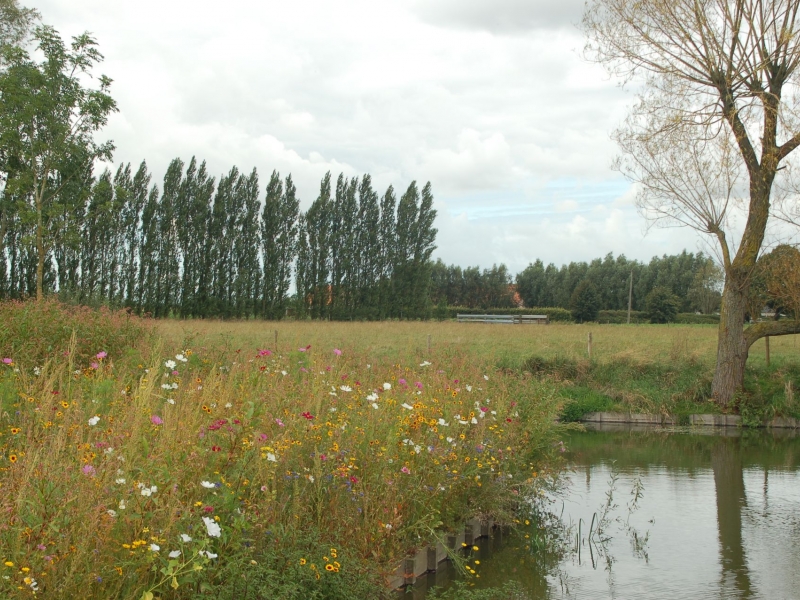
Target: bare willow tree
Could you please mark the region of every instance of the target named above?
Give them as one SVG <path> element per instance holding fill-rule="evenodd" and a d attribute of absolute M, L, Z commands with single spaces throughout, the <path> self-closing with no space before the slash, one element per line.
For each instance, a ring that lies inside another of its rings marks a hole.
<path fill-rule="evenodd" d="M 582 22 L 588 37 L 587 55 L 627 82 L 641 83 L 638 100 L 624 124 L 614 133 L 623 153 L 617 167 L 639 186 L 638 206 L 646 217 L 665 223 L 692 227 L 715 238 L 726 278 L 721 303 L 717 358 L 712 393 L 718 404 L 728 405 L 742 385 L 749 348 L 760 337 L 800 333 L 800 320 L 757 323 L 745 329 L 746 300 L 755 264 L 761 252 L 770 219 L 775 216 L 775 183 L 791 154 L 800 144 L 800 122 L 797 118 L 800 53 L 798 15 L 800 0 L 591 0 Z M 740 207 L 743 219 L 732 226 L 732 213 Z M 797 202 L 794 195 L 780 197 L 785 204 Z"/>

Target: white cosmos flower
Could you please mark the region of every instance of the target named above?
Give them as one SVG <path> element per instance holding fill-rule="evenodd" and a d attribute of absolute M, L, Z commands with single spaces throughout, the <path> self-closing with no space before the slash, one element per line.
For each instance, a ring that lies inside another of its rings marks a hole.
<path fill-rule="evenodd" d="M 117 516 L 117 512 L 115 510 L 111 509 L 110 509 L 106 511 L 108 515 L 113 518 Z"/>
<path fill-rule="evenodd" d="M 465 387 L 468 392 L 471 392 L 472 390 L 472 386 L 470 385 L 466 385 Z"/>
<path fill-rule="evenodd" d="M 284 377 L 285 376 L 287 375 L 287 371 L 283 370 L 282 369 L 281 373 Z"/>
<path fill-rule="evenodd" d="M 430 364 L 433 364 L 428 361 L 424 361 L 418 366 L 422 367 L 426 367 L 432 365 Z"/>
<path fill-rule="evenodd" d="M 206 526 L 208 535 L 211 537 L 221 537 L 221 528 L 218 523 L 211 518 L 207 517 L 202 518 Z"/>
<path fill-rule="evenodd" d="M 161 387 L 163 389 L 171 389 L 171 385 L 166 383 L 164 384 L 162 384 Z"/>
<path fill-rule="evenodd" d="M 171 389 L 178 389 L 178 387 L 179 387 L 177 383 L 173 383 L 170 385 Z"/>
<path fill-rule="evenodd" d="M 406 409 L 409 410 L 413 410 L 413 406 L 412 406 L 407 403 L 403 403 L 401 406 Z"/>
<path fill-rule="evenodd" d="M 119 485 L 122 485 L 126 483 L 126 479 L 124 477 L 120 477 L 120 478 L 115 479 L 115 483 Z"/>
<path fill-rule="evenodd" d="M 271 453 L 267 453 L 267 460 L 273 462 L 277 462 L 277 458 L 275 454 Z"/>
<path fill-rule="evenodd" d="M 169 558 L 176 558 L 180 556 L 181 555 L 181 551 L 179 550 L 175 550 L 173 551 L 172 551 L 168 554 Z"/>
<path fill-rule="evenodd" d="M 98 416 L 94 416 L 88 420 L 88 424 L 91 426 L 95 426 L 100 421 L 100 417 Z"/>
<path fill-rule="evenodd" d="M 201 486 L 208 489 L 212 489 L 216 487 L 216 484 L 206 481 L 201 481 Z"/>
<path fill-rule="evenodd" d="M 152 552 L 156 552 L 160 550 L 160 546 L 154 543 L 152 543 L 149 548 Z"/>
<path fill-rule="evenodd" d="M 177 354 L 175 358 L 180 361 L 182 362 L 186 362 L 189 360 L 182 354 Z"/>
<path fill-rule="evenodd" d="M 372 402 L 376 401 L 379 397 L 377 393 L 374 392 L 369 395 L 366 398 L 367 401 Z"/>
<path fill-rule="evenodd" d="M 120 500 L 118 507 L 121 510 L 125 510 L 126 508 L 126 503 L 124 499 Z"/>
<path fill-rule="evenodd" d="M 489 379 L 488 375 L 484 375 L 484 377 L 483 375 L 484 379 L 488 381 Z"/>
<path fill-rule="evenodd" d="M 340 390 L 346 392 L 351 392 L 352 390 L 353 389 L 349 386 L 344 385 L 339 387 Z"/>
<path fill-rule="evenodd" d="M 373 408 L 377 410 L 379 407 L 379 405 L 375 402 L 374 401 L 371 405 Z"/>
<path fill-rule="evenodd" d="M 472 425 L 473 424 L 477 424 L 478 422 L 476 418 L 474 416 L 471 420 Z M 481 414 L 483 414 L 482 412 Z"/>
<path fill-rule="evenodd" d="M 390 383 L 386 382 L 383 385 L 383 389 L 387 391 L 391 389 L 392 387 Z"/>
<path fill-rule="evenodd" d="M 173 405 L 175 404 L 175 400 L 171 398 L 170 398 L 166 401 L 170 404 Z"/>
<path fill-rule="evenodd" d="M 181 538 L 182 542 L 187 543 L 191 542 L 193 540 L 192 539 L 189 535 L 185 534 L 181 534 Z"/>
<path fill-rule="evenodd" d="M 212 553 L 208 551 L 204 551 L 202 550 L 197 553 L 210 559 L 218 558 L 218 554 Z"/>
<path fill-rule="evenodd" d="M 448 443 L 452 443 L 454 440 L 454 438 L 448 436 L 446 439 L 446 440 Z"/>
<path fill-rule="evenodd" d="M 176 362 L 172 360 L 168 360 L 163 364 L 169 369 L 174 369 L 176 366 Z"/>
<path fill-rule="evenodd" d="M 449 423 L 446 422 L 445 419 L 441 418 L 439 419 L 438 420 L 438 424 L 441 426 L 445 426 L 445 427 L 449 426 Z"/>

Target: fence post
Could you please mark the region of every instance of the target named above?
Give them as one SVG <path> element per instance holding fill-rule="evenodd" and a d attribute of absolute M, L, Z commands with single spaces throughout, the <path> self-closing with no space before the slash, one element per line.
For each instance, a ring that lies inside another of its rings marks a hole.
<path fill-rule="evenodd" d="M 592 334 L 590 331 L 588 334 L 588 357 L 591 361 L 592 355 Z"/>
<path fill-rule="evenodd" d="M 431 352 L 431 336 L 432 335 L 428 334 L 427 339 L 427 352 L 429 356 Z"/>
<path fill-rule="evenodd" d="M 278 331 L 277 328 L 274 332 L 274 344 L 275 350 L 277 353 L 278 339 Z"/>
<path fill-rule="evenodd" d="M 766 366 L 769 367 L 770 365 L 770 336 L 765 336 L 765 340 L 766 360 Z"/>

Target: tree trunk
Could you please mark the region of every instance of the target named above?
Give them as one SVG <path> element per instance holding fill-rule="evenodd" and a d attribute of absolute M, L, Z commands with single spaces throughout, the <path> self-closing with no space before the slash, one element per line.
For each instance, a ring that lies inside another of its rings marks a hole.
<path fill-rule="evenodd" d="M 716 368 L 712 385 L 712 398 L 723 407 L 727 407 L 743 384 L 745 366 L 748 355 L 749 345 L 744 334 L 745 294 L 740 286 L 730 275 L 726 280 L 721 301 Z"/>
<path fill-rule="evenodd" d="M 43 280 L 45 256 L 43 224 L 41 204 L 41 200 L 37 197 L 37 211 L 36 244 L 38 256 L 36 274 L 36 285 L 37 301 L 40 302 L 43 300 Z"/>

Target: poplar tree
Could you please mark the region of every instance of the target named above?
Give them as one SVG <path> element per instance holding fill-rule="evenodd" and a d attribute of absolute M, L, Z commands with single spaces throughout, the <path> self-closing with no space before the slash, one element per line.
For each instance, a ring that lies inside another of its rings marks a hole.
<path fill-rule="evenodd" d="M 268 319 L 279 319 L 285 315 L 287 295 L 291 281 L 291 269 L 298 247 L 298 224 L 299 202 L 296 196 L 296 190 L 290 174 L 286 179 L 285 186 L 281 183 L 280 174 L 274 170 L 267 188 L 261 223 L 261 237 L 263 264 L 264 265 L 262 315 Z M 298 293 L 302 286 L 298 280 L 297 287 Z"/>
<path fill-rule="evenodd" d="M 396 206 L 396 200 L 394 188 L 390 185 L 381 199 L 380 208 L 380 217 L 378 237 L 379 250 L 378 257 L 379 300 L 378 319 L 384 319 L 392 316 L 395 304 L 394 279 L 394 268 L 397 251 Z"/>

